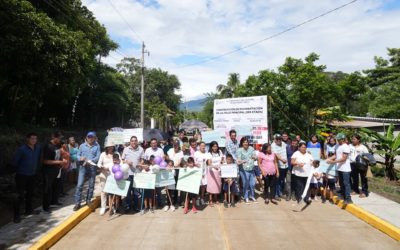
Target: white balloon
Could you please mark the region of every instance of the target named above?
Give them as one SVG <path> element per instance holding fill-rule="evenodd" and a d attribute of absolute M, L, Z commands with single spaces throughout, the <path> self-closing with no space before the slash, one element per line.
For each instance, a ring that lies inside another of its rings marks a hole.
<path fill-rule="evenodd" d="M 127 173 L 128 173 L 129 167 L 129 165 L 127 164 L 122 164 L 120 170 L 121 168 L 121 170 L 124 174 Z"/>
<path fill-rule="evenodd" d="M 154 172 L 152 173 L 158 173 L 160 170 L 160 166 L 158 165 L 153 165 L 152 171 Z"/>

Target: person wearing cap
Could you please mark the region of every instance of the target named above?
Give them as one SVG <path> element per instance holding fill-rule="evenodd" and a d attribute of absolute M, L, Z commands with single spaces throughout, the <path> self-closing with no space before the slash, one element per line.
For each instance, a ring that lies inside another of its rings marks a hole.
<path fill-rule="evenodd" d="M 89 132 L 86 137 L 86 139 L 84 143 L 80 145 L 79 149 L 78 158 L 80 162 L 79 170 L 78 181 L 75 193 L 75 205 L 73 209 L 76 212 L 81 206 L 81 200 L 83 185 L 85 180 L 85 176 L 88 175 L 89 179 L 89 186 L 87 195 L 86 200 L 86 204 L 91 208 L 91 200 L 93 196 L 94 188 L 95 184 L 95 180 L 97 169 L 97 163 L 99 159 L 100 155 L 100 147 L 96 140 L 96 134 L 93 132 Z"/>
<path fill-rule="evenodd" d="M 276 185 L 276 195 L 275 200 L 276 198 L 279 202 L 283 191 L 288 168 L 287 159 L 286 145 L 282 140 L 282 136 L 279 134 L 275 134 L 274 137 L 274 141 L 271 145 L 272 151 L 276 156 L 278 160 L 279 177 L 277 182 Z M 291 194 L 287 194 L 285 195 L 289 195 Z"/>
<path fill-rule="evenodd" d="M 339 183 L 344 200 L 345 205 L 354 203 L 352 201 L 350 191 L 351 193 L 350 177 L 351 171 L 350 158 L 349 156 L 351 151 L 349 146 L 346 142 L 346 136 L 342 133 L 338 133 L 336 137 L 338 144 L 335 155 L 330 158 L 328 158 L 327 162 L 333 164 L 337 165 L 336 170 L 337 168 L 339 179 Z"/>
<path fill-rule="evenodd" d="M 50 206 L 51 201 L 53 197 L 53 192 L 55 192 L 54 188 L 54 184 L 62 166 L 64 162 L 61 158 L 60 144 L 63 137 L 59 131 L 57 131 L 52 134 L 52 138 L 49 143 L 44 146 L 43 153 L 43 199 L 42 206 L 44 212 L 51 213 Z"/>
<path fill-rule="evenodd" d="M 101 193 L 101 202 L 100 215 L 104 215 L 106 211 L 107 196 L 105 192 L 103 191 L 108 176 L 110 175 L 113 164 L 113 155 L 114 153 L 119 154 L 115 152 L 115 147 L 113 143 L 107 140 L 104 146 L 105 150 L 105 151 L 101 153 L 97 165 L 100 170 L 100 176 L 99 174 Z"/>

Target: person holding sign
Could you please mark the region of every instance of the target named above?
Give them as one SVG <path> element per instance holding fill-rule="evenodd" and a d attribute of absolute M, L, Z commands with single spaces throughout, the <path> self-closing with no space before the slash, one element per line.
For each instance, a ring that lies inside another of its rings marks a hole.
<path fill-rule="evenodd" d="M 194 156 L 195 164 L 198 167 L 202 168 L 202 176 L 200 188 L 200 195 L 196 205 L 199 207 L 200 205 L 204 207 L 205 202 L 204 200 L 207 183 L 207 177 L 206 172 L 207 174 L 206 163 L 208 159 L 209 159 L 208 154 L 206 151 L 206 145 L 204 142 L 200 142 L 199 146 L 199 150 L 195 152 Z"/>
<path fill-rule="evenodd" d="M 254 148 L 250 146 L 249 141 L 246 137 L 242 137 L 240 141 L 239 148 L 237 151 L 237 164 L 239 164 L 239 171 L 243 184 L 243 191 L 245 202 L 246 204 L 250 204 L 249 199 L 253 202 L 257 202 L 254 195 L 255 181 L 254 164 L 254 160 L 256 160 Z"/>
<path fill-rule="evenodd" d="M 224 194 L 224 207 L 227 208 L 229 203 L 232 206 L 230 207 L 235 207 L 234 195 L 238 193 L 237 178 L 226 178 L 225 177 L 223 186 Z M 226 163 L 229 164 L 233 164 L 234 162 L 233 156 L 228 153 L 226 156 Z"/>
<path fill-rule="evenodd" d="M 180 167 L 184 157 L 183 152 L 180 147 L 180 143 L 177 139 L 173 144 L 173 148 L 170 149 L 167 154 L 169 160 L 173 161 L 174 165 L 175 168 L 179 168 Z M 176 205 L 180 204 L 179 195 L 179 191 L 178 191 L 175 186 L 175 190 L 173 192 L 174 196 L 173 200 L 173 204 L 171 204 L 171 209 L 175 210 L 174 204 L 175 205 Z M 179 169 L 175 169 L 175 180 L 177 184 L 177 180 L 178 182 Z"/>
<path fill-rule="evenodd" d="M 154 213 L 153 203 L 154 193 L 154 189 L 144 189 L 143 194 L 142 194 L 144 197 L 144 210 L 140 211 L 142 215 L 148 212 L 149 211 L 152 213 Z M 153 169 L 155 168 L 154 163 L 155 156 L 153 155 L 151 155 L 146 163 L 146 164 L 141 165 L 142 169 L 142 171 L 140 172 L 144 173 L 153 174 Z"/>
<path fill-rule="evenodd" d="M 115 149 L 114 145 L 109 141 L 107 141 L 104 146 L 105 147 L 105 151 L 100 154 L 100 157 L 97 165 L 100 170 L 100 176 L 99 174 L 101 193 L 101 202 L 100 215 L 104 215 L 106 211 L 107 196 L 105 192 L 103 192 L 105 185 L 107 177 L 110 175 L 112 166 L 114 165 L 113 156 Z"/>
<path fill-rule="evenodd" d="M 308 177 L 310 174 L 313 161 L 314 160 L 311 154 L 307 152 L 306 142 L 300 142 L 298 150 L 292 156 L 291 161 L 293 168 L 293 172 L 295 184 L 295 194 L 297 202 L 300 203 L 304 190 L 309 187 L 306 187 Z M 309 204 L 308 196 L 308 191 L 304 201 Z"/>
<path fill-rule="evenodd" d="M 278 161 L 276 154 L 272 152 L 272 148 L 270 144 L 266 143 L 263 144 L 261 152 L 258 155 L 258 164 L 261 170 L 264 181 L 264 186 L 265 204 L 269 204 L 269 202 L 274 203 L 272 204 L 278 205 L 277 200 L 275 200 L 275 192 L 277 177 L 279 176 Z"/>
<path fill-rule="evenodd" d="M 218 145 L 219 144 L 215 141 L 210 142 L 210 147 L 208 155 L 207 166 L 209 167 L 207 173 L 207 191 L 209 194 L 209 204 L 212 208 L 214 206 L 213 201 L 213 196 L 214 196 L 216 204 L 220 203 L 219 202 L 217 196 L 217 195 L 221 193 L 221 186 L 220 165 L 223 164 L 224 160 L 224 156 Z"/>
<path fill-rule="evenodd" d="M 186 195 L 184 209 L 184 214 L 187 214 L 189 211 L 189 204 L 191 200 L 192 202 L 192 211 L 193 213 L 197 213 L 196 204 L 197 195 L 193 193 L 186 192 Z M 191 169 L 196 168 L 194 167 L 199 168 L 194 165 L 194 159 L 191 157 L 189 157 L 187 161 L 187 167 Z"/>

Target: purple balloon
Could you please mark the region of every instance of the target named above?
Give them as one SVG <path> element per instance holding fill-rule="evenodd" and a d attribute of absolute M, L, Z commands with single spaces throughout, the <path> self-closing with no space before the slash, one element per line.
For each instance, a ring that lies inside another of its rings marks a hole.
<path fill-rule="evenodd" d="M 166 168 L 168 164 L 164 161 L 163 161 L 159 164 L 160 166 L 160 168 Z"/>
<path fill-rule="evenodd" d="M 119 164 L 115 164 L 114 166 L 113 164 L 112 171 L 115 175 L 115 173 L 121 171 L 121 168 Z"/>
<path fill-rule="evenodd" d="M 120 171 L 118 171 L 114 173 L 114 177 L 116 181 L 117 180 L 118 181 L 123 179 L 123 173 Z"/>
<path fill-rule="evenodd" d="M 155 164 L 159 164 L 158 165 L 163 161 L 162 157 L 158 156 L 154 158 L 154 159 Z"/>

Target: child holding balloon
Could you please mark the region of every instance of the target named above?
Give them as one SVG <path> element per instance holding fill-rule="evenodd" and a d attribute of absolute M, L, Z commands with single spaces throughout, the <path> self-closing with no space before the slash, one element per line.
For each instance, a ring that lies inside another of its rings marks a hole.
<path fill-rule="evenodd" d="M 111 175 L 107 178 L 111 178 L 113 177 L 118 181 L 123 179 L 124 175 L 123 173 L 120 165 L 121 161 L 120 156 L 118 153 L 114 153 L 113 156 L 113 163 L 114 165 L 112 166 L 111 171 L 114 174 L 112 175 Z M 120 202 L 121 200 L 121 196 L 113 194 L 111 198 L 111 196 L 110 194 L 109 201 L 109 206 L 110 210 L 109 214 L 110 216 L 116 213 L 119 209 Z"/>
<path fill-rule="evenodd" d="M 154 213 L 153 203 L 154 193 L 154 189 L 144 189 L 143 193 L 144 199 L 144 210 L 141 211 L 141 214 L 145 214 L 148 210 L 149 211 L 152 213 Z M 147 162 L 147 164 L 142 165 L 142 173 L 147 173 L 151 174 L 153 173 L 154 163 L 155 165 L 154 159 L 156 158 L 152 154 Z"/>

